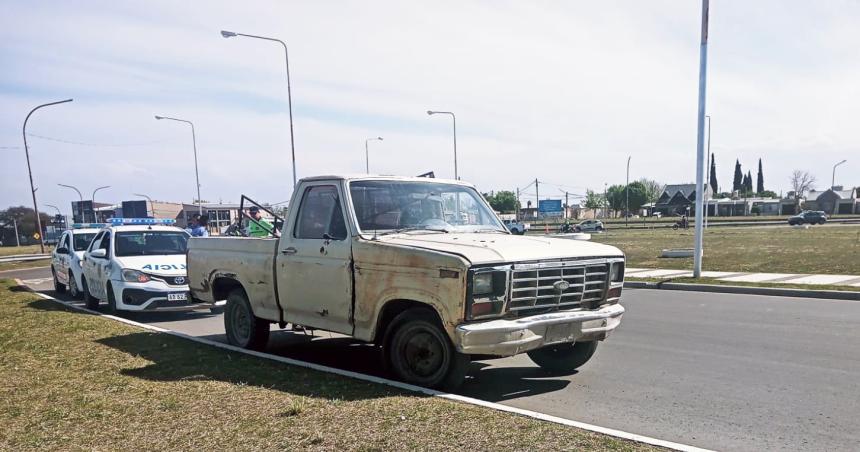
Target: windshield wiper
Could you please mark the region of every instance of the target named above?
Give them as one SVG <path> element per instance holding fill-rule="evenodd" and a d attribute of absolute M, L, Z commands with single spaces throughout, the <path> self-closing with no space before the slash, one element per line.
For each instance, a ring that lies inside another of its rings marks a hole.
<path fill-rule="evenodd" d="M 412 231 L 418 231 L 420 230 L 438 232 L 449 233 L 450 231 L 446 229 L 428 227 L 418 226 L 413 226 L 411 227 L 406 227 L 380 233 L 377 235 L 387 235 L 405 232 Z"/>

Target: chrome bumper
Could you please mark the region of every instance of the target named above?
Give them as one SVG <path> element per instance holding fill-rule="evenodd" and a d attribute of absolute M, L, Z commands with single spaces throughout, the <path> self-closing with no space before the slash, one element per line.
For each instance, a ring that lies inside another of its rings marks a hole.
<path fill-rule="evenodd" d="M 555 343 L 601 340 L 606 338 L 620 323 L 625 309 L 616 303 L 594 311 L 579 311 L 557 312 L 509 320 L 496 320 L 487 322 L 461 325 L 455 329 L 455 345 L 459 352 L 467 354 L 510 356 Z"/>

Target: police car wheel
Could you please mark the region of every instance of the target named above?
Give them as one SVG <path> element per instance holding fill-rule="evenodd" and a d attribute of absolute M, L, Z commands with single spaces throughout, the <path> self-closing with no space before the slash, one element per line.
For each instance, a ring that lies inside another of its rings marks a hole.
<path fill-rule="evenodd" d="M 77 286 L 73 273 L 70 271 L 68 276 L 69 280 L 68 288 L 70 296 L 74 299 L 80 299 L 81 293 Z"/>
<path fill-rule="evenodd" d="M 65 285 L 60 283 L 57 278 L 57 274 L 52 266 L 51 269 L 53 279 L 54 289 L 56 292 L 61 294 L 66 292 L 66 287 Z"/>
<path fill-rule="evenodd" d="M 97 310 L 99 306 L 99 300 L 92 295 L 89 291 L 87 282 L 85 278 L 82 278 L 82 288 L 83 298 L 86 304 L 86 308 L 92 310 Z"/>
<path fill-rule="evenodd" d="M 106 290 L 108 301 L 108 312 L 111 314 L 116 314 L 118 310 L 117 309 L 116 302 L 112 286 L 110 283 L 106 286 Z"/>

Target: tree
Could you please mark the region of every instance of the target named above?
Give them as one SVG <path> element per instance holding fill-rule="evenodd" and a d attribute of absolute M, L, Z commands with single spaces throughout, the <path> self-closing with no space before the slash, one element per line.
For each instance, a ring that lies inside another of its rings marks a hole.
<path fill-rule="evenodd" d="M 769 190 L 765 190 L 763 191 L 758 193 L 758 196 L 762 198 L 776 198 L 779 196 L 774 192 Z"/>
<path fill-rule="evenodd" d="M 615 215 L 624 209 L 625 201 L 625 185 L 613 185 L 607 188 L 607 202 L 609 207 L 614 211 Z"/>
<path fill-rule="evenodd" d="M 514 212 L 517 208 L 517 203 L 516 194 L 510 191 L 499 191 L 494 194 L 490 194 L 490 196 L 483 194 L 493 209 L 500 212 Z"/>
<path fill-rule="evenodd" d="M 599 209 L 605 206 L 605 200 L 602 194 L 596 193 L 591 190 L 587 190 L 586 193 L 585 207 L 591 209 Z"/>
<path fill-rule="evenodd" d="M 744 189 L 745 193 L 749 193 L 747 194 L 753 193 L 753 183 L 751 173 L 749 170 L 746 176 Z"/>
<path fill-rule="evenodd" d="M 710 180 L 709 182 L 711 190 L 714 194 L 718 193 L 718 185 L 717 180 L 714 154 L 712 153 L 711 157 L 710 176 Z"/>
<path fill-rule="evenodd" d="M 763 174 L 762 167 L 762 162 L 760 157 L 758 164 L 758 171 L 757 178 L 756 193 L 760 194 L 765 191 L 764 186 Z"/>
<path fill-rule="evenodd" d="M 817 181 L 813 175 L 806 171 L 798 170 L 794 170 L 790 177 L 790 183 L 793 190 L 796 204 L 799 208 L 800 201 L 809 190 L 813 190 Z"/>
<path fill-rule="evenodd" d="M 633 212 L 637 211 L 645 204 L 649 202 L 647 195 L 648 188 L 640 181 L 631 182 L 628 187 L 629 193 L 625 195 L 625 203 L 627 203 L 627 196 L 629 195 L 629 205 L 627 208 L 628 212 Z"/>
<path fill-rule="evenodd" d="M 17 223 L 19 237 L 22 245 L 24 244 L 39 243 L 33 237 L 37 229 L 36 226 L 35 215 L 33 209 L 25 206 L 18 206 L 16 207 L 10 207 L 0 212 L 0 242 L 7 246 L 15 246 L 16 242 L 14 228 Z M 44 212 L 40 212 L 40 218 L 44 229 L 50 223 L 51 217 Z"/>
<path fill-rule="evenodd" d="M 734 172 L 733 185 L 732 191 L 743 191 L 743 175 L 741 167 L 739 160 L 736 160 L 736 164 Z"/>
<path fill-rule="evenodd" d="M 664 189 L 664 185 L 654 180 L 649 179 L 645 178 L 641 178 L 636 182 L 642 185 L 644 189 L 645 197 L 645 203 L 652 203 L 657 201 L 662 193 Z"/>

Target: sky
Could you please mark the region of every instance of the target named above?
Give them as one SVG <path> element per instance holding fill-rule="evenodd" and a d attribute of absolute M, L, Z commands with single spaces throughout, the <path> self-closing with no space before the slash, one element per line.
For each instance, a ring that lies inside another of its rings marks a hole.
<path fill-rule="evenodd" d="M 97 202 L 120 202 L 145 194 L 157 200 L 191 203 L 195 196 L 194 163 L 190 129 L 186 123 L 154 120 L 154 114 L 182 118 L 195 123 L 202 198 L 211 202 L 237 202 L 241 193 L 271 204 L 288 200 L 293 193 L 284 51 L 279 43 L 247 38 L 222 38 L 220 29 L 279 38 L 289 47 L 297 176 L 365 173 L 365 138 L 382 136 L 385 140 L 369 142 L 371 173 L 413 175 L 435 170 L 437 177 L 453 177 L 454 162 L 451 117 L 424 113 L 430 109 L 456 112 L 459 176 L 484 191 L 513 190 L 540 179 L 540 198 L 559 198 L 624 183 L 627 158 L 631 157 L 630 180 L 646 177 L 665 183 L 687 183 L 695 180 L 697 108 L 701 2 L 680 0 L 622 1 L 437 1 L 433 2 L 359 1 L 145 1 L 0 1 L 0 206 L 32 205 L 21 128 L 28 111 L 39 104 L 73 97 L 73 102 L 38 110 L 28 122 L 30 156 L 40 209 L 51 203 L 67 213 L 78 194 L 57 184 L 75 185 L 87 200 L 97 186 L 111 186 L 97 193 Z M 795 169 L 811 171 L 822 190 L 829 187 L 834 163 L 848 159 L 837 171 L 837 184 L 860 185 L 860 89 L 857 82 L 860 71 L 860 1 L 834 0 L 828 2 L 711 0 L 707 110 L 712 119 L 711 151 L 715 154 L 720 189 L 730 187 L 736 158 L 755 177 L 758 159 L 763 159 L 765 188 L 777 192 L 790 190 L 789 175 Z M 527 189 L 520 200 L 535 200 L 534 188 Z"/>

